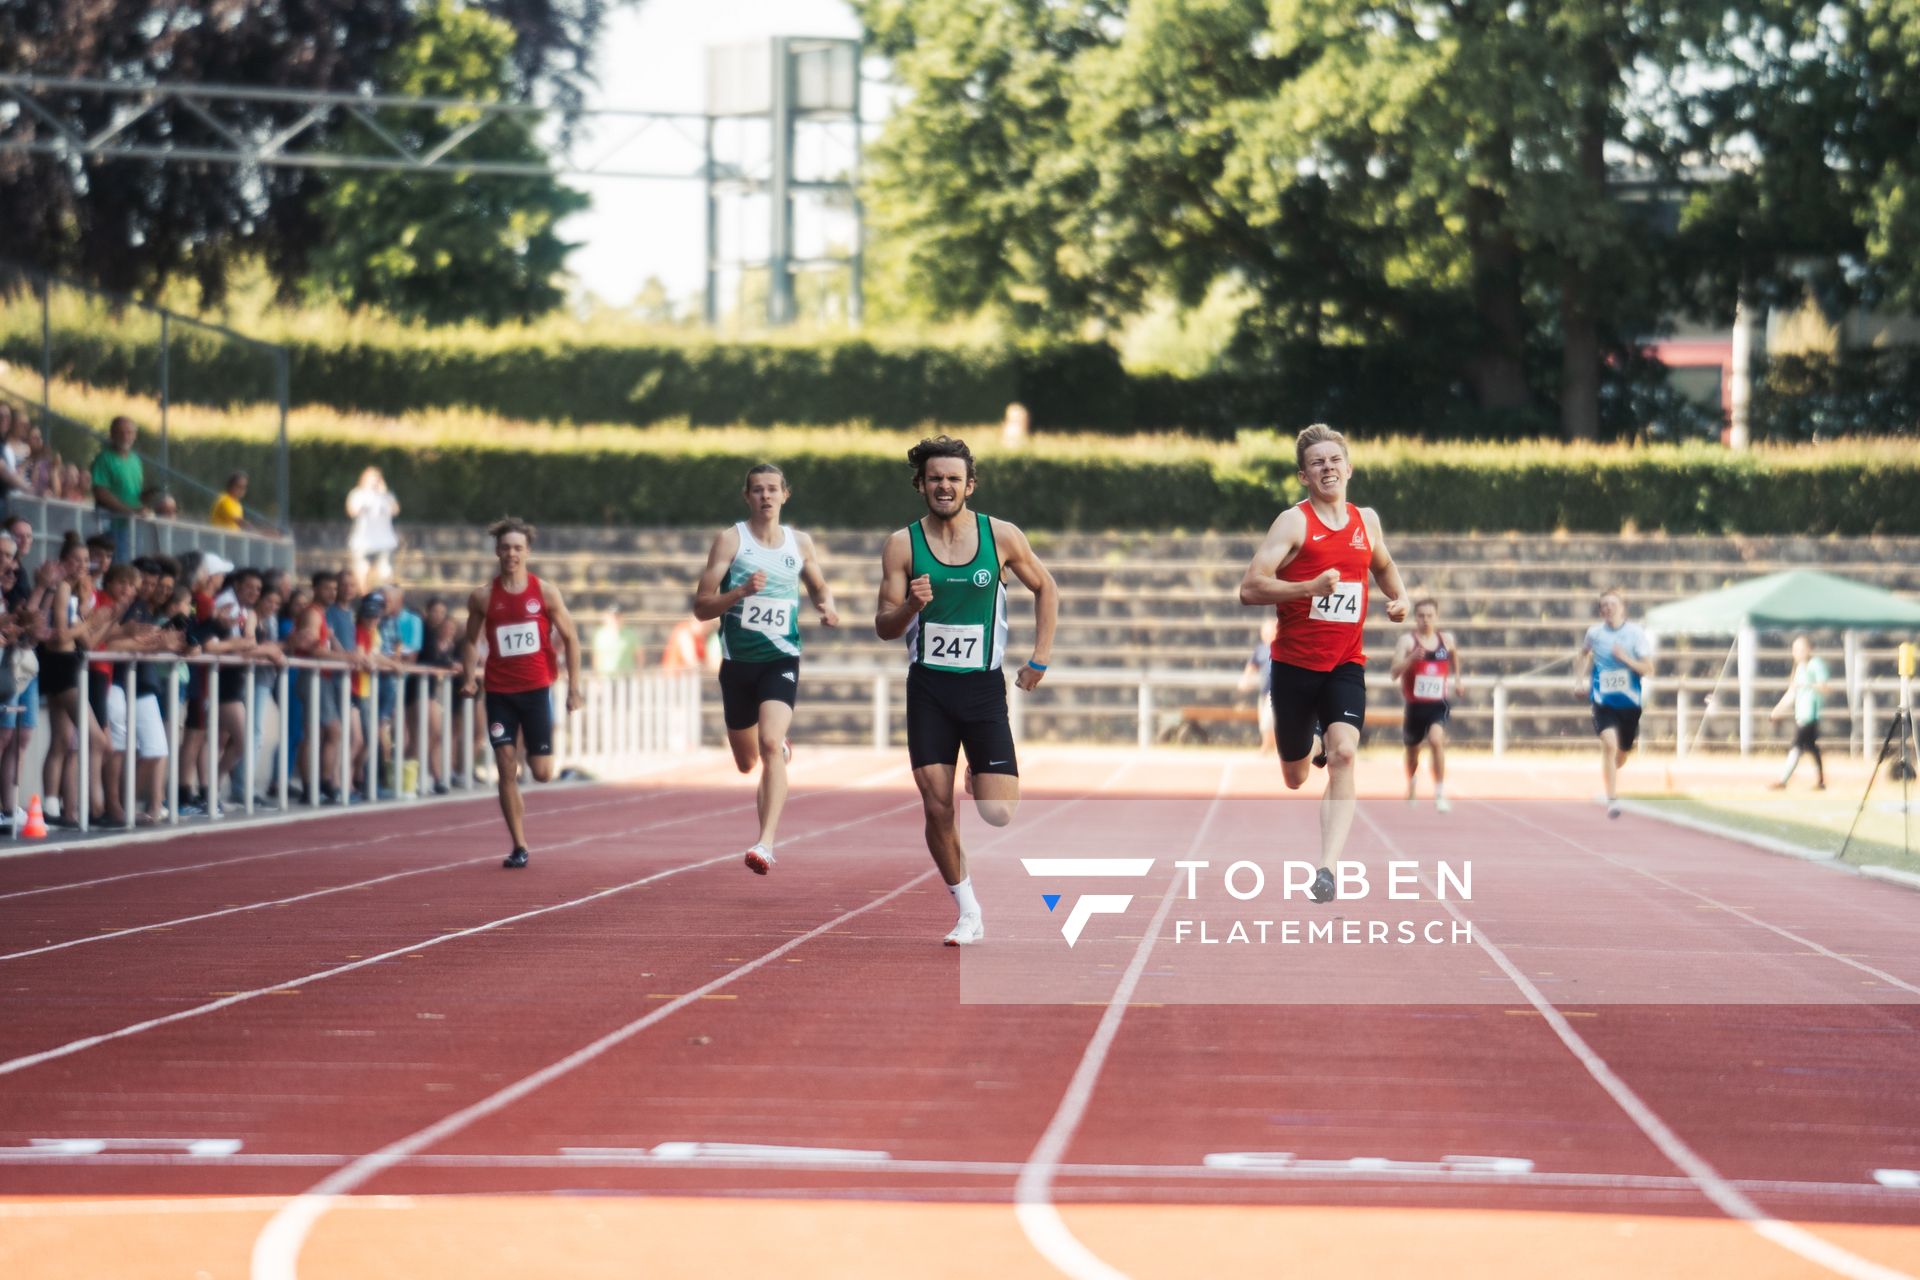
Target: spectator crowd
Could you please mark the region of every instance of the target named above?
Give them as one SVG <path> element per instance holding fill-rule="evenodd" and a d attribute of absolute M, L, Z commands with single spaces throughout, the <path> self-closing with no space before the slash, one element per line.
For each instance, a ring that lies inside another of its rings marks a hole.
<path fill-rule="evenodd" d="M 364 592 L 353 571 L 316 573 L 302 583 L 283 570 L 240 567 L 207 551 L 120 561 L 114 535 L 67 533 L 56 552 L 28 572 L 35 532 L 31 521 L 16 515 L 0 534 L 0 645 L 0 835 L 13 835 L 24 820 L 23 793 L 44 795 L 49 826 L 78 827 L 84 734 L 89 826 L 150 825 L 170 817 L 216 815 L 223 804 L 243 804 L 249 753 L 257 807 L 274 805 L 282 739 L 288 748 L 290 799 L 307 802 L 308 764 L 317 752 L 320 769 L 316 802 L 339 803 L 342 757 L 351 770 L 347 801 L 364 800 L 367 753 L 376 742 L 384 762 L 403 756 L 403 787 L 445 794 L 450 782 L 441 766 L 441 739 L 449 730 L 447 706 L 429 678 L 457 672 L 458 625 L 445 600 L 433 596 L 415 611 L 399 583 Z M 42 714 L 48 721 L 48 744 L 36 790 L 22 780 L 25 751 Z M 298 658 L 326 664 L 325 671 L 297 663 L 283 690 L 281 671 Z M 128 752 L 135 781 L 132 812 L 125 805 Z M 169 760 L 177 760 L 178 788 L 168 792 Z M 250 739 L 245 705 L 251 688 L 255 712 Z M 382 766 L 380 792 L 387 797 L 391 772 Z"/>

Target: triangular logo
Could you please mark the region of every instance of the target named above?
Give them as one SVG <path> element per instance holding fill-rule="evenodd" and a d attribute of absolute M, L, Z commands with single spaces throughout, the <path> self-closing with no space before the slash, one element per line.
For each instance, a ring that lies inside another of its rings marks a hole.
<path fill-rule="evenodd" d="M 1056 908 L 1061 898 L 1061 894 L 1043 894 L 1042 897 L 1050 913 Z"/>

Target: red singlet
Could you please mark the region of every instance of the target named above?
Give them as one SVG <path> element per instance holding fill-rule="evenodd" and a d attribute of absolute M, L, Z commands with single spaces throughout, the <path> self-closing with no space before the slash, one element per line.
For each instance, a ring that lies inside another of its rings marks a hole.
<path fill-rule="evenodd" d="M 1408 702 L 1443 703 L 1447 701 L 1447 681 L 1453 670 L 1453 659 L 1442 632 L 1436 634 L 1437 645 L 1431 649 L 1426 648 L 1416 634 L 1413 638 L 1414 653 L 1411 663 L 1402 676 L 1403 697 Z"/>
<path fill-rule="evenodd" d="M 1348 502 L 1346 524 L 1335 530 L 1319 518 L 1309 499 L 1298 504 L 1306 519 L 1306 534 L 1294 559 L 1277 571 L 1280 581 L 1309 582 L 1330 568 L 1338 571 L 1340 579 L 1332 595 L 1297 600 L 1276 606 L 1280 627 L 1270 649 L 1274 661 L 1306 669 L 1326 672 L 1347 663 L 1364 663 L 1362 640 L 1368 605 L 1367 579 L 1373 550 L 1359 508 Z"/>
<path fill-rule="evenodd" d="M 488 691 L 498 693 L 520 693 L 548 689 L 557 679 L 557 666 L 551 642 L 551 620 L 546 612 L 539 580 L 529 572 L 527 588 L 521 593 L 506 592 L 497 576 L 490 587 L 485 633 L 489 648 L 485 678 Z"/>

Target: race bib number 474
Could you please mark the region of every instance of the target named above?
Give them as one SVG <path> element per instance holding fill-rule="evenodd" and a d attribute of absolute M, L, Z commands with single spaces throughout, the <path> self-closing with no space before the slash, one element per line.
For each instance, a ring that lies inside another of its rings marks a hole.
<path fill-rule="evenodd" d="M 1345 624 L 1359 624 L 1361 617 L 1361 609 L 1364 598 L 1365 584 L 1357 581 L 1340 581 L 1328 595 L 1313 597 L 1309 614 L 1312 620 Z"/>

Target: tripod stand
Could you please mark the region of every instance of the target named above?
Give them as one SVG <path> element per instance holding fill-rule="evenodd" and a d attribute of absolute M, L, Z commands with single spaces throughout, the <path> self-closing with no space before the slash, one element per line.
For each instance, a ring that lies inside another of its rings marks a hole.
<path fill-rule="evenodd" d="M 1844 861 L 1860 819 L 1867 805 L 1875 781 L 1883 764 L 1892 759 L 1891 776 L 1902 783 L 1902 849 L 1908 857 L 1912 857 L 1911 819 L 1912 813 L 1911 784 L 1916 775 L 1913 750 L 1914 744 L 1914 725 L 1911 707 L 1903 705 L 1895 711 L 1845 840 L 1837 856 L 1839 860 Z"/>

